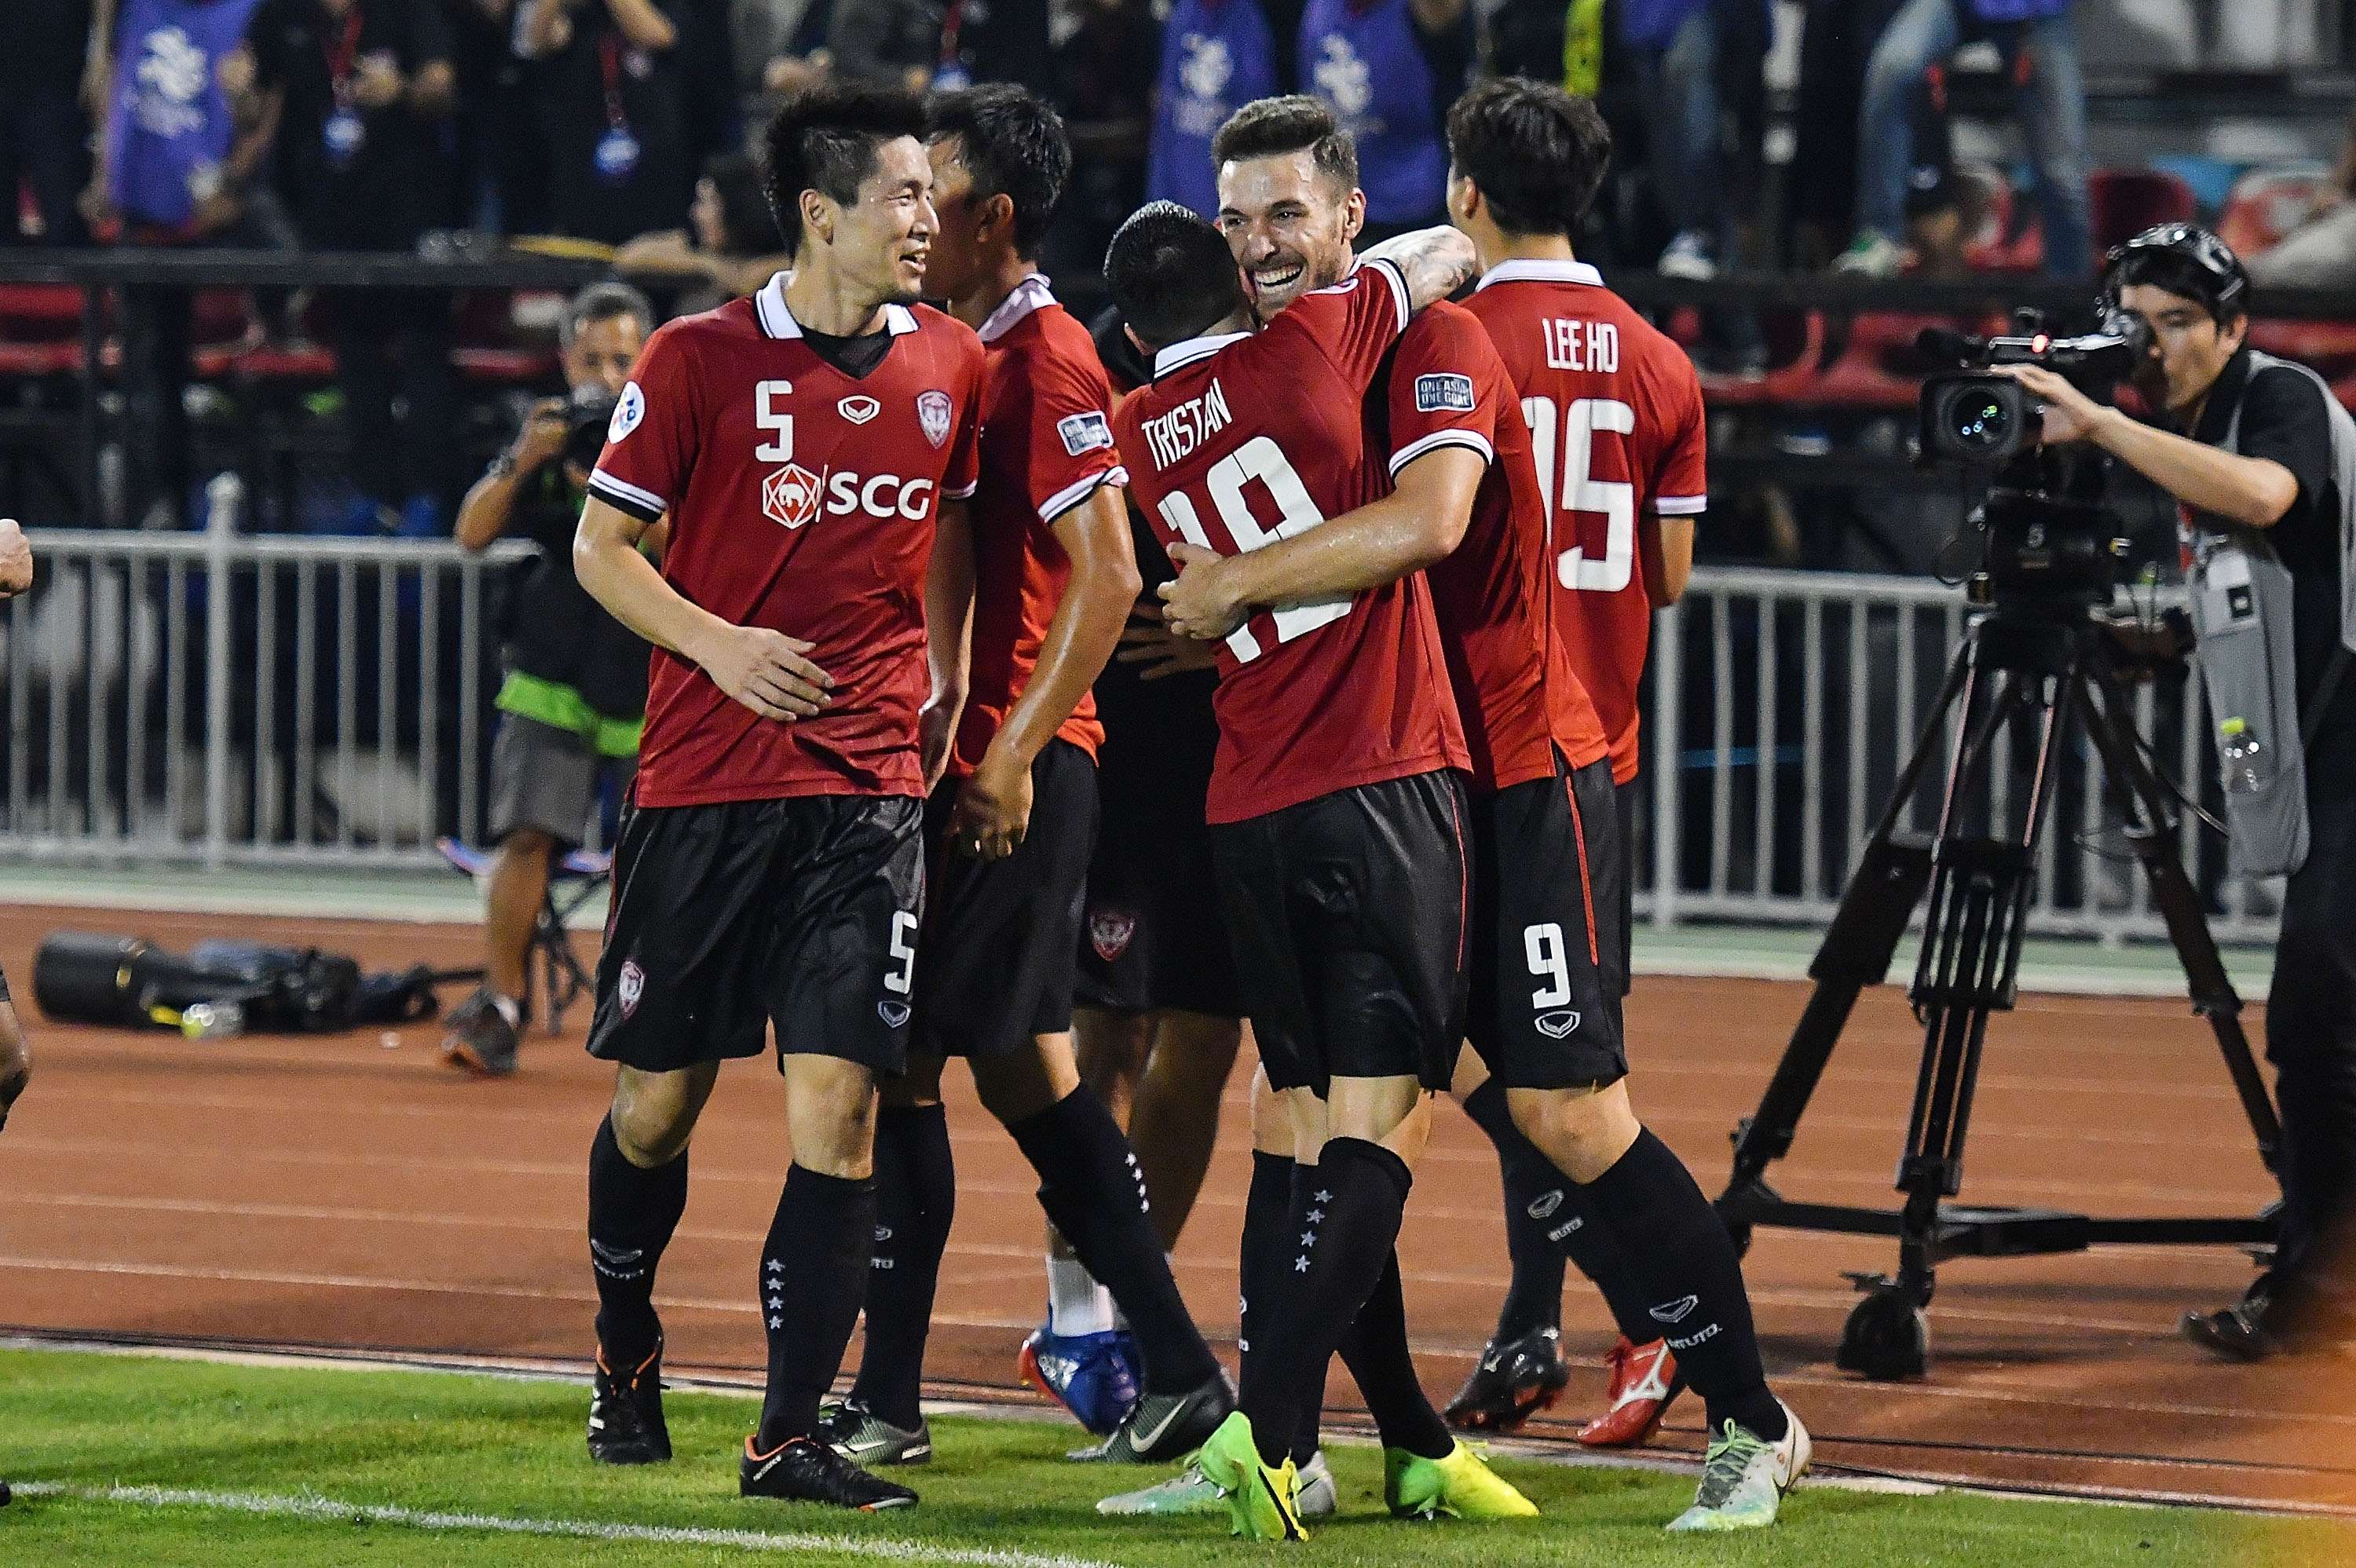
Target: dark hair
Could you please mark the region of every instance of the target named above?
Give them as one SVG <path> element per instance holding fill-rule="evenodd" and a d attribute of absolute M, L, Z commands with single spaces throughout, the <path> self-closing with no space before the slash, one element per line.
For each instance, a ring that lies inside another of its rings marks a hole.
<path fill-rule="evenodd" d="M 732 150 L 713 155 L 703 165 L 702 177 L 712 182 L 721 209 L 722 253 L 731 259 L 741 260 L 773 253 L 778 247 L 779 236 L 775 217 L 768 203 L 759 164 L 748 151 Z"/>
<path fill-rule="evenodd" d="M 2104 302 L 2115 304 L 2122 289 L 2139 283 L 2201 303 L 2221 328 L 2247 313 L 2249 278 L 2242 261 L 2212 232 L 2188 223 L 2168 223 L 2153 226 L 2111 250 L 2104 259 L 2102 280 Z"/>
<path fill-rule="evenodd" d="M 1218 229 L 1174 201 L 1156 201 L 1141 208 L 1125 221 L 1111 241 L 1105 261 L 1106 279 L 1114 302 L 1140 338 L 1155 349 L 1205 331 L 1241 307 L 1243 299 L 1235 262 Z"/>
<path fill-rule="evenodd" d="M 1611 133 L 1592 102 L 1553 87 L 1516 77 L 1482 81 L 1459 99 L 1448 115 L 1447 138 L 1452 166 L 1479 187 L 1499 229 L 1515 235 L 1572 235 L 1584 220 L 1609 164 Z"/>
<path fill-rule="evenodd" d="M 1344 196 L 1359 185 L 1359 172 L 1355 143 L 1323 101 L 1309 95 L 1298 94 L 1253 101 L 1238 109 L 1221 124 L 1212 141 L 1214 168 L 1228 162 L 1310 152 L 1314 167 Z"/>
<path fill-rule="evenodd" d="M 766 197 L 788 251 L 798 250 L 801 234 L 799 195 L 814 188 L 843 206 L 856 202 L 860 185 L 874 170 L 881 144 L 905 136 L 921 141 L 925 131 L 922 101 L 909 93 L 873 87 L 824 82 L 789 96 L 775 113 L 765 133 Z"/>
<path fill-rule="evenodd" d="M 972 175 L 976 197 L 1007 195 L 1014 208 L 1014 250 L 1024 259 L 1034 256 L 1049 219 L 1069 179 L 1073 159 L 1064 123 L 1057 111 L 1020 86 L 1000 83 L 936 95 L 927 105 L 927 139 L 957 138 L 960 159 Z"/>
<path fill-rule="evenodd" d="M 571 297 L 559 322 L 560 346 L 570 348 L 582 330 L 598 322 L 633 315 L 639 324 L 642 336 L 652 332 L 658 319 L 647 296 L 637 289 L 622 282 L 609 281 L 590 284 Z"/>

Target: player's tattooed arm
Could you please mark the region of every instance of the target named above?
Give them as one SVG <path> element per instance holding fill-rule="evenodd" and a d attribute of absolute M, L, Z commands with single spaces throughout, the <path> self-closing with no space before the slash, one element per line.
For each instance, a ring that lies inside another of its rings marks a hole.
<path fill-rule="evenodd" d="M 1401 234 L 1363 251 L 1364 261 L 1388 261 L 1398 268 L 1407 284 L 1410 311 L 1418 311 L 1455 293 L 1473 276 L 1477 261 L 1471 239 L 1452 228 L 1440 226 Z"/>
<path fill-rule="evenodd" d="M 584 588 L 621 623 L 650 643 L 698 665 L 724 694 L 765 718 L 787 722 L 818 713 L 829 705 L 833 678 L 806 656 L 814 645 L 767 627 L 734 625 L 691 602 L 672 588 L 640 548 L 652 526 L 593 496 L 585 501 L 573 551 L 575 572 Z"/>
<path fill-rule="evenodd" d="M 1182 574 L 1161 590 L 1173 629 L 1189 637 L 1210 640 L 1227 635 L 1258 608 L 1312 600 L 1338 598 L 1383 586 L 1440 560 L 1456 548 L 1464 533 L 1487 462 L 1481 453 L 1461 445 L 1441 445 L 1419 455 L 1399 471 L 1393 494 L 1317 527 L 1229 558 L 1182 543 L 1171 546 L 1171 557 Z"/>
<path fill-rule="evenodd" d="M 970 663 L 970 634 L 976 587 L 969 512 L 963 501 L 944 500 L 938 507 L 935 542 L 926 584 L 926 620 L 931 692 L 919 714 L 920 754 L 928 794 L 946 772 L 967 694 Z"/>

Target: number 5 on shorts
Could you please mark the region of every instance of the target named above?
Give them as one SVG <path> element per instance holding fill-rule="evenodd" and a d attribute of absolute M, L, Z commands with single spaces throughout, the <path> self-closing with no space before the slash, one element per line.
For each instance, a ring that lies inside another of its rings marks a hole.
<path fill-rule="evenodd" d="M 905 997 L 911 990 L 916 951 L 913 939 L 918 923 L 916 915 L 905 910 L 894 913 L 890 937 L 889 953 L 896 966 L 884 976 L 884 983 L 888 990 Z"/>

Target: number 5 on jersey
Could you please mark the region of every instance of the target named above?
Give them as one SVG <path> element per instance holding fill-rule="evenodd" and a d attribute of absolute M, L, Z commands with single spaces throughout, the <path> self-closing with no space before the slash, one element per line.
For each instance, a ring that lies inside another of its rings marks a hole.
<path fill-rule="evenodd" d="M 1635 550 L 1635 490 L 1629 482 L 1600 480 L 1590 477 L 1592 453 L 1598 435 L 1627 436 L 1635 432 L 1634 410 L 1626 402 L 1612 399 L 1578 399 L 1560 411 L 1551 398 L 1537 394 L 1522 398 L 1522 411 L 1532 436 L 1535 464 L 1547 506 L 1551 549 L 1558 499 L 1562 514 L 1601 514 L 1605 519 L 1605 549 L 1601 560 L 1588 558 L 1581 543 L 1574 542 L 1556 554 L 1557 576 L 1562 587 L 1614 593 L 1630 586 Z M 1579 531 L 1569 517 L 1561 532 L 1576 540 Z"/>

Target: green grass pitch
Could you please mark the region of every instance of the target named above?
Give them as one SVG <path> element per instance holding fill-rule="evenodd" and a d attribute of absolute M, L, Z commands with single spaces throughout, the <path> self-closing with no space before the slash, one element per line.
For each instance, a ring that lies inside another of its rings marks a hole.
<path fill-rule="evenodd" d="M 1774 1531 L 1742 1538 L 1669 1538 L 1659 1527 L 1691 1498 L 1689 1476 L 1501 1459 L 1498 1466 L 1545 1510 L 1536 1522 L 1488 1525 L 1392 1521 L 1380 1508 L 1378 1454 L 1360 1445 L 1333 1449 L 1344 1513 L 1314 1526 L 1308 1544 L 1286 1549 L 1228 1540 L 1223 1519 L 1106 1520 L 1091 1510 L 1098 1495 L 1156 1479 L 1157 1471 L 1076 1466 L 1060 1458 L 1077 1429 L 1041 1422 L 945 1419 L 936 1422 L 937 1462 L 907 1473 L 925 1499 L 915 1511 L 871 1518 L 738 1499 L 733 1458 L 752 1414 L 744 1399 L 674 1391 L 667 1403 L 678 1459 L 669 1466 L 622 1471 L 593 1466 L 581 1445 L 585 1390 L 557 1382 L 434 1373 L 245 1366 L 124 1355 L 0 1350 L 0 1472 L 17 1490 L 0 1518 L 0 1563 L 51 1565 L 308 1564 L 698 1564 L 784 1559 L 807 1568 L 941 1563 L 1010 1568 L 1184 1568 L 1281 1560 L 1306 1568 L 1347 1564 L 1478 1568 L 1590 1563 L 1879 1568 L 1887 1564 L 2016 1568 L 2356 1563 L 2356 1528 L 2192 1510 L 2096 1507 L 1947 1493 L 1925 1498 L 1802 1488 Z"/>

